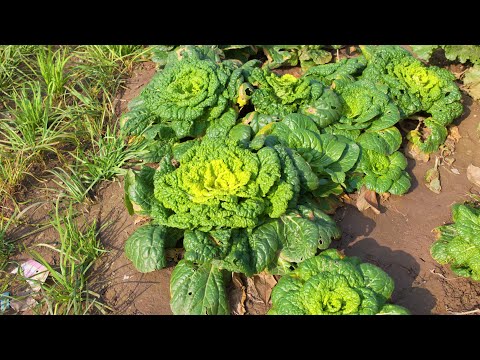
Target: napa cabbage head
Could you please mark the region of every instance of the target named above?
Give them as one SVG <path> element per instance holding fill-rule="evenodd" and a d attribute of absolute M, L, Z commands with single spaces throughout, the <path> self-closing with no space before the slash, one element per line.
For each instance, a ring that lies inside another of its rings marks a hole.
<path fill-rule="evenodd" d="M 289 206 L 294 206 L 295 198 L 300 189 L 300 182 L 292 161 L 281 146 L 261 148 L 257 153 L 241 147 L 229 140 L 208 138 L 191 146 L 180 158 L 178 168 L 173 168 L 168 172 L 158 170 L 154 177 L 154 194 L 156 201 L 152 206 L 155 220 L 164 225 L 185 229 L 197 229 L 205 231 L 221 228 L 242 228 L 253 227 L 258 224 L 263 216 L 277 217 L 284 213 Z"/>
<path fill-rule="evenodd" d="M 409 314 L 408 310 L 403 307 L 388 303 L 394 289 L 394 281 L 388 274 L 375 265 L 361 262 L 359 258 L 353 257 L 346 257 L 334 249 L 328 249 L 316 256 L 304 261 L 293 271 L 283 276 L 274 288 L 271 295 L 272 306 L 268 313 L 270 315 L 370 315 L 386 313 L 393 314 Z"/>

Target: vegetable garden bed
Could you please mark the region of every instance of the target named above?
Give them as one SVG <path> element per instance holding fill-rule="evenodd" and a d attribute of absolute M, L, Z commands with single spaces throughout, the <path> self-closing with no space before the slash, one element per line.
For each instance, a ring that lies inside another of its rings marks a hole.
<path fill-rule="evenodd" d="M 185 109 L 172 114 L 171 100 L 175 94 L 163 98 L 164 106 L 146 108 L 137 100 L 146 86 L 144 105 L 156 100 L 157 90 L 173 82 L 174 76 L 154 77 L 160 71 L 175 73 L 173 65 L 163 70 L 167 52 L 156 52 L 156 63 L 145 62 L 134 71 L 121 100 L 123 115 L 122 125 L 133 137 L 156 141 L 160 145 L 143 154 L 149 169 L 136 167 L 118 180 L 99 189 L 96 202 L 88 206 L 86 221 L 96 219 L 99 224 L 110 222 L 110 226 L 100 232 L 100 239 L 108 251 L 95 264 L 90 277 L 95 291 L 114 314 L 212 313 L 265 314 L 272 308 L 270 293 L 277 304 L 270 313 L 336 312 L 338 303 L 343 312 L 432 314 L 477 313 L 480 284 L 469 278 L 470 272 L 459 275 L 452 272 L 446 260 L 442 266 L 431 257 L 430 250 L 436 238 L 433 228 L 452 222 L 451 205 L 477 199 L 478 190 L 465 175 L 470 164 L 479 165 L 478 105 L 470 96 L 455 89 L 455 77 L 445 70 L 438 70 L 446 84 L 441 96 L 415 104 L 402 98 L 408 88 L 394 95 L 359 78 L 366 64 L 358 60 L 361 53 L 347 54 L 342 49 L 343 67 L 320 68 L 312 59 L 291 66 L 268 70 L 252 63 L 248 66 L 224 65 L 230 77 L 238 68 L 236 85 L 225 85 L 224 102 L 232 104 L 235 113 L 230 117 L 227 104 L 218 115 L 208 109 L 211 119 L 220 119 L 218 127 L 195 122 L 200 116 Z M 339 257 L 352 268 L 345 272 L 360 280 L 343 282 L 335 278 L 339 271 L 326 260 L 318 266 L 325 272 L 314 285 L 289 285 L 287 273 L 309 267 L 328 247 L 325 257 Z M 238 207 L 226 208 L 228 191 L 240 188 L 242 192 L 234 195 L 244 199 L 253 199 L 245 211 Z M 281 300 L 288 292 L 305 293 L 323 306 L 305 305 L 305 300 Z M 430 181 L 425 184 L 424 175 L 432 168 L 438 171 L 441 189 Z M 148 112 L 159 110 L 157 118 L 181 119 L 164 123 L 148 118 Z M 304 95 L 292 99 L 281 98 L 291 88 Z M 163 168 L 166 173 L 147 183 L 143 180 Z M 432 131 L 410 125 L 409 118 L 419 121 Z M 173 156 L 165 159 L 164 147 L 173 145 Z M 221 198 L 213 207 L 205 208 L 212 196 Z M 329 289 L 327 298 L 315 298 L 324 287 Z M 270 64 L 282 59 L 270 49 Z M 199 174 L 204 174 L 203 189 L 194 181 Z M 302 85 L 297 83 L 305 73 L 312 77 Z M 191 118 L 189 128 L 181 122 L 182 116 Z M 429 120 L 429 116 L 442 119 L 442 125 Z M 377 80 L 380 75 L 372 69 L 370 77 Z M 412 143 L 416 145 L 417 154 L 412 155 Z M 433 69 L 422 64 L 412 63 L 424 69 Z M 152 125 L 149 135 L 140 134 Z M 205 74 L 212 70 L 212 64 L 205 67 Z M 449 96 L 445 104 L 434 104 Z M 345 293 L 337 288 L 354 288 Z M 221 154 L 234 154 L 231 160 Z M 183 87 L 180 91 L 187 92 L 193 88 Z M 450 146 L 446 156 L 444 143 Z M 436 161 L 450 157 L 454 161 Z M 344 101 L 336 101 L 339 93 Z M 229 137 L 232 143 L 222 143 Z M 182 184 L 180 193 L 176 181 Z"/>

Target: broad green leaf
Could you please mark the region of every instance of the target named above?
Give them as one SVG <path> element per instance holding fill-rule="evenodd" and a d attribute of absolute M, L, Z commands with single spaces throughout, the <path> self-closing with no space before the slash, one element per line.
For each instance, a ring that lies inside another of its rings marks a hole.
<path fill-rule="evenodd" d="M 281 217 L 284 227 L 283 245 L 280 256 L 281 258 L 290 262 L 298 263 L 315 255 L 317 249 L 319 245 L 319 235 L 317 226 L 314 222 L 302 217 L 295 211 L 284 215 Z"/>
<path fill-rule="evenodd" d="M 341 235 L 341 230 L 337 225 L 334 219 L 324 212 L 316 203 L 308 202 L 308 206 L 300 205 L 297 210 L 302 214 L 302 216 L 311 221 L 314 222 L 317 227 L 318 233 L 318 249 L 327 249 L 330 245 L 332 240 L 340 239 Z"/>
<path fill-rule="evenodd" d="M 452 259 L 448 252 L 448 241 L 447 241 L 440 239 L 435 242 L 431 245 L 430 251 L 432 258 L 440 264 L 446 264 L 453 260 Z"/>
<path fill-rule="evenodd" d="M 375 292 L 383 297 L 383 302 L 390 298 L 393 292 L 394 288 L 394 282 L 392 278 L 384 271 L 379 267 L 369 263 L 363 263 L 359 265 L 359 267 L 365 280 L 365 286 L 375 291 Z"/>
<path fill-rule="evenodd" d="M 412 51 L 421 59 L 427 61 L 429 60 L 432 54 L 435 49 L 439 48 L 440 45 L 411 45 Z"/>
<path fill-rule="evenodd" d="M 396 124 L 400 119 L 400 114 L 399 110 L 395 104 L 389 103 L 384 110 L 382 115 L 372 122 L 369 128 L 370 131 L 377 131 L 389 128 Z"/>
<path fill-rule="evenodd" d="M 409 310 L 401 306 L 393 304 L 387 304 L 382 307 L 382 308 L 378 314 L 379 315 L 409 315 L 411 314 Z"/>
<path fill-rule="evenodd" d="M 257 227 L 256 227 L 249 237 L 249 241 L 253 254 L 255 266 L 255 273 L 259 273 L 269 267 L 273 263 L 277 256 L 277 252 L 281 247 L 282 242 L 281 237 L 282 235 L 280 229 L 281 229 L 278 221 L 270 221 Z"/>
<path fill-rule="evenodd" d="M 186 260 L 181 260 L 174 269 L 171 276 L 170 285 L 171 301 L 170 303 L 173 314 L 192 315 L 228 315 L 230 311 L 226 289 L 226 271 L 220 269 L 209 263 L 198 265 Z"/>
<path fill-rule="evenodd" d="M 156 170 L 147 166 L 143 166 L 139 173 L 129 169 L 125 177 L 125 202 L 131 216 L 135 212 L 141 214 L 149 214 L 152 206 L 152 202 L 155 201 L 154 194 L 153 178 Z"/>
<path fill-rule="evenodd" d="M 183 242 L 185 250 L 184 259 L 194 263 L 212 263 L 221 269 L 225 269 L 232 272 L 244 273 L 248 276 L 252 276 L 255 272 L 252 262 L 251 250 L 248 241 L 247 233 L 242 229 L 220 229 L 207 232 L 186 230 Z"/>
<path fill-rule="evenodd" d="M 347 145 L 345 143 L 338 141 L 335 135 L 325 134 L 319 135 L 322 145 L 323 151 L 319 159 L 312 163 L 312 167 L 317 168 L 324 168 L 340 159 Z"/>
<path fill-rule="evenodd" d="M 377 131 L 371 131 L 369 130 L 360 135 L 357 140 L 361 147 L 365 149 L 372 150 L 385 155 L 390 155 L 397 150 L 400 146 L 402 142 L 402 137 L 399 131 L 396 127 L 392 127 Z"/>
<path fill-rule="evenodd" d="M 455 227 L 458 235 L 468 241 L 470 241 L 475 245 L 480 247 L 480 211 L 471 207 L 463 205 L 461 205 L 454 208 L 453 216 L 455 223 Z"/>
<path fill-rule="evenodd" d="M 474 64 L 480 64 L 480 45 L 442 45 L 445 51 L 445 57 L 449 60 L 454 61 L 458 59 L 461 63 L 465 63 L 469 61 Z"/>
<path fill-rule="evenodd" d="M 253 134 L 252 128 L 250 126 L 240 123 L 231 128 L 231 129 L 228 134 L 229 139 L 231 139 L 237 143 L 239 145 L 244 148 L 248 148 L 249 146 L 250 140 Z"/>
<path fill-rule="evenodd" d="M 320 184 L 320 181 L 318 177 L 314 172 L 310 165 L 299 153 L 292 149 L 292 159 L 297 169 L 299 174 L 302 187 L 307 191 L 311 191 L 317 189 Z"/>
<path fill-rule="evenodd" d="M 398 180 L 395 180 L 389 189 L 389 193 L 393 195 L 401 195 L 405 193 L 410 189 L 411 185 L 410 176 L 405 171 L 400 177 Z"/>
<path fill-rule="evenodd" d="M 175 235 L 170 234 L 167 227 L 159 225 L 145 225 L 138 228 L 127 240 L 125 244 L 125 255 L 134 265 L 139 271 L 145 273 L 164 268 L 167 264 L 165 256 L 165 247 L 173 246 L 177 239 Z"/>
<path fill-rule="evenodd" d="M 298 129 L 304 129 L 312 131 L 316 133 L 319 133 L 317 126 L 313 120 L 308 116 L 296 113 L 292 113 L 284 117 L 284 119 L 280 122 L 285 125 L 290 129 L 294 131 Z"/>

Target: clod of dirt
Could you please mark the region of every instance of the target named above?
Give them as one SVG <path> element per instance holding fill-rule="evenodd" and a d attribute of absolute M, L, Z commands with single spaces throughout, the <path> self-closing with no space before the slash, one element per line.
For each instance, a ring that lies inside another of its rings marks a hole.
<path fill-rule="evenodd" d="M 426 162 L 428 162 L 430 158 L 429 154 L 423 152 L 414 144 L 410 142 L 409 142 L 405 148 L 404 153 L 406 157 L 419 161 Z"/>
<path fill-rule="evenodd" d="M 247 297 L 246 292 L 246 287 L 243 283 L 240 274 L 236 273 L 233 273 L 232 278 L 232 288 L 229 293 L 229 300 L 231 312 L 232 315 L 244 315 L 246 312 L 245 306 L 245 302 Z"/>
<path fill-rule="evenodd" d="M 378 208 L 378 204 L 377 195 L 375 191 L 369 190 L 364 186 L 362 186 L 358 195 L 356 203 L 356 208 L 357 206 L 358 210 L 362 212 L 370 208 L 374 211 L 376 215 L 380 214 L 380 210 Z"/>
<path fill-rule="evenodd" d="M 479 187 L 480 187 L 480 167 L 475 166 L 471 164 L 467 167 L 467 178 L 470 182 Z"/>
<path fill-rule="evenodd" d="M 264 315 L 271 307 L 271 301 L 270 297 L 273 287 L 278 283 L 274 276 L 265 273 L 261 273 L 252 277 L 246 278 L 247 282 L 246 291 L 246 299 L 245 304 L 246 310 L 248 314 Z"/>

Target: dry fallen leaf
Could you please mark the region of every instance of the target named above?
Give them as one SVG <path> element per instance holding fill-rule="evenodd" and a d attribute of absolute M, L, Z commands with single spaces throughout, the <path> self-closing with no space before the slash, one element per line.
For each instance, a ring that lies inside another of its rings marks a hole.
<path fill-rule="evenodd" d="M 456 159 L 450 156 L 445 156 L 447 157 L 443 157 L 442 163 L 444 163 L 449 166 L 451 166 Z"/>
<path fill-rule="evenodd" d="M 455 125 L 453 125 L 448 128 L 448 134 L 447 138 L 451 138 L 456 142 L 458 142 L 461 137 L 458 127 Z"/>
<path fill-rule="evenodd" d="M 138 215 L 135 217 L 134 224 L 134 225 L 141 224 L 151 219 L 151 218 L 147 216 Z M 141 209 L 138 204 L 133 204 L 134 211 L 138 211 Z"/>
<path fill-rule="evenodd" d="M 414 144 L 410 142 L 409 142 L 405 148 L 404 152 L 406 157 L 419 161 L 428 162 L 430 158 L 429 154 L 423 152 Z"/>
<path fill-rule="evenodd" d="M 10 304 L 11 308 L 17 312 L 23 312 L 32 308 L 35 307 L 38 303 L 30 294 L 32 293 L 29 291 L 25 291 L 17 294 L 16 293 L 16 297 L 10 300 Z"/>
<path fill-rule="evenodd" d="M 369 190 L 364 186 L 363 185 L 359 192 L 356 203 L 356 207 L 357 207 L 359 211 L 364 211 L 370 208 L 378 215 L 380 212 L 378 208 L 378 201 L 376 195 L 377 195 L 375 191 Z"/>
<path fill-rule="evenodd" d="M 441 191 L 440 174 L 438 170 L 439 158 L 437 157 L 433 168 L 427 170 L 424 177 L 425 183 L 426 186 L 433 192 L 437 194 L 439 194 Z"/>
<path fill-rule="evenodd" d="M 467 178 L 470 182 L 479 187 L 480 187 L 480 167 L 475 166 L 472 164 L 470 164 L 467 168 Z"/>
<path fill-rule="evenodd" d="M 231 312 L 234 315 L 244 315 L 246 311 L 245 307 L 246 293 L 246 288 L 241 279 L 240 274 L 236 273 L 233 273 L 232 278 L 232 288 L 229 293 L 229 300 Z"/>
<path fill-rule="evenodd" d="M 247 310 L 249 314 L 265 314 L 270 309 L 271 305 L 271 301 L 270 297 L 273 287 L 278 283 L 274 276 L 263 272 L 261 273 L 247 278 L 246 295 L 246 300 L 245 305 Z"/>

